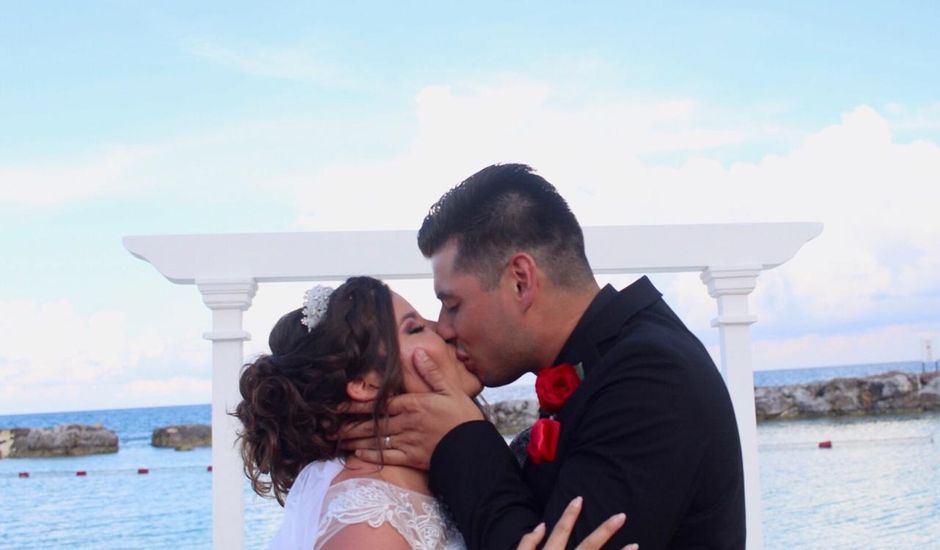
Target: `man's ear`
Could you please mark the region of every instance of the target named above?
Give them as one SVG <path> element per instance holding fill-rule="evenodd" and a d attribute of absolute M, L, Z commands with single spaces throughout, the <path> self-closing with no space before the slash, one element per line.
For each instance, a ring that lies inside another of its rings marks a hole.
<path fill-rule="evenodd" d="M 507 268 L 507 272 L 511 280 L 513 287 L 514 295 L 523 312 L 527 311 L 533 304 L 540 289 L 540 283 L 538 275 L 539 269 L 535 260 L 531 255 L 523 252 L 518 252 L 510 258 Z"/>
<path fill-rule="evenodd" d="M 351 380 L 347 382 L 346 389 L 347 396 L 353 401 L 364 402 L 373 401 L 377 396 L 379 392 L 381 382 L 381 378 L 378 373 L 374 371 L 370 371 L 369 373 L 362 377 Z"/>

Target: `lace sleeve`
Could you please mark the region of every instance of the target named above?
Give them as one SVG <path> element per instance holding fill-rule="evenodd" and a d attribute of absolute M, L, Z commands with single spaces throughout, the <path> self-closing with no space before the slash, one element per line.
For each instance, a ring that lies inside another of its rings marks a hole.
<path fill-rule="evenodd" d="M 459 533 L 447 519 L 436 500 L 430 497 L 392 485 L 380 480 L 365 478 L 354 478 L 335 484 L 326 494 L 319 526 L 315 550 L 329 550 L 331 539 L 351 537 L 363 543 L 360 547 L 376 547 L 368 541 L 382 540 L 382 546 L 392 543 L 391 533 L 396 532 L 408 547 L 418 550 L 457 550 L 465 547 Z M 372 534 L 363 528 L 375 530 Z M 352 530 L 346 529 L 355 526 Z"/>
<path fill-rule="evenodd" d="M 322 544 L 318 543 L 315 549 L 320 550 L 340 550 L 380 548 L 384 550 L 411 550 L 412 546 L 390 525 L 386 523 L 377 528 L 372 527 L 365 523 L 349 525 L 340 525 L 338 530 L 333 534 Z"/>

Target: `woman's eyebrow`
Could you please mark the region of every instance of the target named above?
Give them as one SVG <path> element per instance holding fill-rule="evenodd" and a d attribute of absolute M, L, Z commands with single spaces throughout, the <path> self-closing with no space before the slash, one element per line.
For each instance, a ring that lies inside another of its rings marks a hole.
<path fill-rule="evenodd" d="M 412 310 L 402 316 L 401 320 L 399 322 L 399 326 L 409 319 L 417 319 L 418 316 L 416 311 Z"/>

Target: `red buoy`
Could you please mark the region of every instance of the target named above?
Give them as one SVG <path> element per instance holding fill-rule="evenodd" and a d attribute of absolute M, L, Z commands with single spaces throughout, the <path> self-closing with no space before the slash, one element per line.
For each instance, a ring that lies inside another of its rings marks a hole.
<path fill-rule="evenodd" d="M 829 440 L 825 440 L 827 441 L 823 441 L 819 442 L 818 447 L 821 449 L 831 449 L 832 447 L 832 442 Z"/>
<path fill-rule="evenodd" d="M 82 477 L 87 476 L 87 471 L 81 470 L 80 470 L 76 472 L 76 476 Z"/>
<path fill-rule="evenodd" d="M 210 466 L 207 466 L 207 472 L 212 472 L 213 470 L 213 469 L 212 465 L 208 465 Z"/>
<path fill-rule="evenodd" d="M 147 468 L 138 468 L 137 473 L 140 474 L 149 474 L 149 469 Z"/>
<path fill-rule="evenodd" d="M 31 475 L 27 472 L 19 472 L 18 475 L 19 478 L 29 478 L 30 476 Z"/>

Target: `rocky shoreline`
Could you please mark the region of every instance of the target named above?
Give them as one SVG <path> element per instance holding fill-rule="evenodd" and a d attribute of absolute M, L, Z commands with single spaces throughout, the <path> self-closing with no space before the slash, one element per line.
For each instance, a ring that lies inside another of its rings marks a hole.
<path fill-rule="evenodd" d="M 211 426 L 204 424 L 187 424 L 185 425 L 169 426 L 155 429 L 152 434 L 151 443 L 152 447 L 165 448 L 172 448 L 178 451 L 182 451 L 191 450 L 196 447 L 211 446 Z"/>
<path fill-rule="evenodd" d="M 68 424 L 49 428 L 22 428 L 0 429 L 0 458 L 37 458 L 92 455 L 118 453 L 118 437 L 116 433 L 99 425 Z"/>
<path fill-rule="evenodd" d="M 926 411 L 940 411 L 940 373 L 914 373 L 890 372 L 863 378 L 838 378 L 824 382 L 755 388 L 755 404 L 758 421 L 817 418 L 831 416 L 854 416 L 900 413 L 914 413 Z M 532 424 L 538 418 L 538 406 L 536 400 L 509 400 L 488 404 L 487 414 L 502 434 L 513 434 Z"/>
<path fill-rule="evenodd" d="M 489 419 L 502 435 L 513 435 L 532 425 L 538 418 L 538 403 L 534 400 L 517 399 L 496 402 L 488 404 L 485 409 Z"/>
<path fill-rule="evenodd" d="M 768 420 L 813 418 L 831 416 L 854 416 L 931 411 L 940 411 L 940 373 L 917 373 L 889 372 L 862 378 L 838 378 L 824 382 L 755 388 L 755 402 L 758 421 Z"/>

